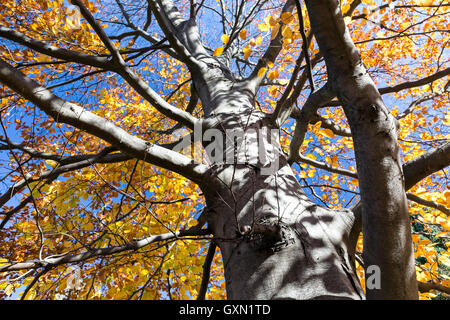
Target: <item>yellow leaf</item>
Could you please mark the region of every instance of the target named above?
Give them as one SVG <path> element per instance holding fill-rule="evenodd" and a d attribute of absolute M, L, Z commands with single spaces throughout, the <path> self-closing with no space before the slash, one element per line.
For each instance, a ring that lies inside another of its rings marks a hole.
<path fill-rule="evenodd" d="M 334 137 L 334 134 L 332 130 L 324 128 L 325 129 L 320 130 L 320 132 L 319 133 L 324 136 L 329 137 Z"/>
<path fill-rule="evenodd" d="M 261 35 L 259 35 L 256 39 L 256 45 L 260 45 L 262 43 L 263 39 Z"/>
<path fill-rule="evenodd" d="M 269 94 L 273 97 L 275 97 L 277 93 L 277 87 L 275 86 L 271 86 L 269 89 Z"/>
<path fill-rule="evenodd" d="M 258 25 L 259 30 L 263 32 L 267 31 L 269 30 L 269 26 L 265 23 L 262 23 Z"/>
<path fill-rule="evenodd" d="M 278 78 L 279 74 L 278 69 L 273 69 L 275 70 L 271 70 L 268 74 L 268 78 L 271 80 L 275 80 L 274 79 Z"/>
<path fill-rule="evenodd" d="M 259 69 L 258 73 L 258 77 L 263 77 L 266 72 L 267 72 L 267 68 L 265 67 L 263 67 Z"/>
<path fill-rule="evenodd" d="M 244 47 L 243 50 L 244 55 L 244 59 L 248 59 L 251 53 L 251 49 L 248 45 Z"/>
<path fill-rule="evenodd" d="M 447 236 L 448 234 L 448 232 L 441 232 L 435 235 L 436 238 L 443 237 Z"/>
<path fill-rule="evenodd" d="M 346 16 L 345 18 L 344 16 L 344 21 L 346 25 L 350 24 L 352 22 L 352 18 L 350 16 Z"/>
<path fill-rule="evenodd" d="M 380 30 L 380 31 L 377 32 L 376 35 L 377 38 L 383 38 L 384 36 L 384 32 Z"/>
<path fill-rule="evenodd" d="M 422 187 L 418 187 L 415 193 L 415 194 L 419 195 L 420 194 L 426 193 L 427 191 L 426 189 Z"/>
<path fill-rule="evenodd" d="M 224 47 L 219 47 L 216 49 L 215 50 L 213 54 L 213 56 L 218 56 L 222 54 L 224 50 Z"/>
<path fill-rule="evenodd" d="M 446 199 L 446 206 L 449 207 L 450 207 L 450 191 L 448 190 L 447 189 L 444 193 L 444 195 Z"/>
<path fill-rule="evenodd" d="M 370 5 L 371 4 L 373 0 L 362 0 L 361 2 L 367 5 Z"/>
<path fill-rule="evenodd" d="M 446 220 L 442 222 L 440 222 L 441 226 L 445 228 L 446 230 L 450 230 L 450 216 L 448 216 Z"/>
<path fill-rule="evenodd" d="M 87 230 L 92 230 L 94 229 L 94 225 L 93 224 L 89 222 L 89 224 L 88 222 L 85 226 L 84 224 L 84 229 Z"/>
<path fill-rule="evenodd" d="M 419 0 L 418 3 L 418 5 L 424 6 L 428 6 L 433 4 L 434 0 Z"/>
<path fill-rule="evenodd" d="M 274 67 L 274 63 L 270 61 L 267 63 L 267 65 L 269 68 L 273 68 Z"/>
<path fill-rule="evenodd" d="M 335 165 L 337 163 L 338 159 L 337 155 L 333 155 L 331 159 L 332 159 L 332 164 Z"/>
<path fill-rule="evenodd" d="M 322 124 L 322 121 L 318 121 L 318 122 L 314 124 L 314 129 L 317 130 L 319 129 Z"/>
<path fill-rule="evenodd" d="M 346 13 L 350 8 L 350 4 L 346 3 L 347 4 L 342 4 L 342 8 L 341 9 L 343 13 Z"/>
<path fill-rule="evenodd" d="M 293 33 L 292 32 L 292 31 L 289 26 L 283 26 L 282 29 L 282 33 L 283 37 L 288 38 L 292 38 Z"/>
<path fill-rule="evenodd" d="M 47 0 L 38 0 L 38 2 L 40 6 L 44 11 L 48 9 L 48 7 Z"/>
<path fill-rule="evenodd" d="M 46 162 L 45 163 L 51 166 L 57 165 L 58 164 L 57 162 L 53 160 L 48 159 L 44 161 Z"/>
<path fill-rule="evenodd" d="M 11 284 L 10 284 L 5 288 L 4 292 L 8 297 L 11 296 L 11 295 L 14 290 L 14 286 Z"/>
<path fill-rule="evenodd" d="M 450 126 L 450 113 L 445 116 L 445 120 L 443 122 L 445 125 Z"/>
<path fill-rule="evenodd" d="M 221 39 L 224 44 L 227 44 L 228 43 L 230 39 L 228 35 L 224 34 L 221 36 Z"/>

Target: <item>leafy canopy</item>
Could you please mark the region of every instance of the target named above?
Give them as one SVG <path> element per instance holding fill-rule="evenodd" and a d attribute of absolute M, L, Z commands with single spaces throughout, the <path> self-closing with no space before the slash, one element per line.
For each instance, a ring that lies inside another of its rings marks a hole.
<path fill-rule="evenodd" d="M 75 128 L 57 123 L 28 101 L 4 86 L 0 88 L 2 125 L 1 140 L 1 172 L 2 190 L 0 265 L 51 257 L 69 257 L 99 249 L 116 248 L 153 235 L 166 234 L 194 226 L 205 203 L 200 190 L 195 183 L 175 173 L 136 159 L 105 160 L 102 156 L 115 154 L 102 139 Z M 346 23 L 366 65 L 391 111 L 400 122 L 399 143 L 404 163 L 442 145 L 449 137 L 450 114 L 448 108 L 449 88 L 448 84 L 449 6 L 445 1 L 407 0 L 392 1 L 368 0 L 359 1 L 343 0 L 341 4 Z M 92 256 L 48 268 L 27 268 L 0 273 L 0 298 L 21 297 L 26 291 L 26 299 L 85 298 L 94 299 L 188 299 L 197 297 L 202 280 L 204 262 L 210 237 L 206 235 L 154 242 L 137 249 Z M 281 13 L 284 1 L 248 1 L 241 13 L 235 1 L 207 1 L 197 7 L 197 23 L 206 47 L 212 55 L 220 58 L 232 43 L 234 47 L 231 69 L 244 78 L 249 75 L 272 40 L 281 34 L 282 50 L 275 61 L 270 61 L 258 70 L 258 75 L 267 77 L 257 96 L 257 107 L 270 114 L 289 86 L 292 74 L 306 69 L 306 63 L 297 59 L 302 51 L 302 38 L 297 11 Z M 107 69 L 62 59 L 12 38 L 0 37 L 0 57 L 57 95 L 113 122 L 130 133 L 152 143 L 163 144 L 176 141 L 187 129 L 170 130 L 177 123 L 158 112 L 155 107 L 117 74 Z M 200 100 L 191 105 L 191 76 L 186 66 L 171 56 L 164 34 L 149 13 L 147 1 L 103 0 L 83 2 L 135 73 L 169 103 L 199 118 L 203 117 Z M 310 122 L 300 151 L 303 158 L 293 164 L 293 168 L 306 193 L 318 204 L 337 209 L 352 206 L 359 199 L 352 140 L 345 116 L 336 100 L 328 106 L 320 109 Z M 418 280 L 450 287 L 450 195 L 446 168 L 427 177 L 408 190 Z M 3 1 L 0 5 L 0 25 L 44 44 L 102 58 L 110 59 L 110 52 L 76 6 L 62 0 Z M 220 253 L 218 249 L 212 263 L 207 299 L 222 299 L 226 296 Z M 316 42 L 311 40 L 308 48 L 315 86 L 320 87 L 326 83 L 326 69 Z M 287 155 L 296 122 L 290 117 L 282 127 L 281 141 Z M 296 103 L 301 108 L 312 89 L 305 79 Z M 422 299 L 443 298 L 441 291 L 426 291 L 420 294 Z M 189 15 L 190 1 L 176 1 L 183 14 Z M 304 30 L 307 36 L 310 30 L 307 12 L 303 5 Z M 448 72 L 442 76 L 418 83 L 442 70 Z M 362 234 L 356 250 L 362 252 Z M 358 266 L 358 275 L 363 279 L 363 268 Z"/>

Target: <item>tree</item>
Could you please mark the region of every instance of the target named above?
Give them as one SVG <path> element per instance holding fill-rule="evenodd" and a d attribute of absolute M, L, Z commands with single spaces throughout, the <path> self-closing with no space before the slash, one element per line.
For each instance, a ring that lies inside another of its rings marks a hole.
<path fill-rule="evenodd" d="M 344 1 L 330 0 L 242 1 L 105 0 L 101 1 L 24 0 L 1 3 L 0 46 L 1 113 L 4 193 L 0 198 L 2 207 L 0 263 L 2 297 L 10 296 L 16 289 L 26 299 L 81 298 L 137 299 L 198 298 L 261 299 L 414 299 L 440 297 L 449 292 L 449 193 L 446 168 L 450 162 L 448 95 L 450 68 L 446 49 L 449 39 L 448 3 L 441 1 Z"/>

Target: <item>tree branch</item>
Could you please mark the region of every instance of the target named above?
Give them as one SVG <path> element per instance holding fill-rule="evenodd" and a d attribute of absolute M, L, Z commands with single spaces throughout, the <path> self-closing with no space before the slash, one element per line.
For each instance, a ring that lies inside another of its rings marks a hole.
<path fill-rule="evenodd" d="M 441 170 L 450 165 L 450 141 L 441 146 L 416 158 L 409 161 L 403 164 L 403 171 L 405 182 L 406 191 L 413 187 L 417 183 L 426 177 L 435 172 Z"/>
<path fill-rule="evenodd" d="M 135 251 L 155 242 L 169 241 L 170 240 L 186 237 L 199 236 L 203 236 L 211 234 L 209 230 L 205 229 L 195 231 L 189 230 L 183 230 L 150 236 L 142 239 L 129 242 L 123 245 L 94 249 L 77 254 L 63 256 L 51 258 L 44 258 L 43 261 L 35 260 L 13 263 L 0 266 L 0 272 L 19 271 L 19 270 L 34 269 L 42 267 L 48 268 L 69 263 L 76 263 L 100 256 L 107 256 L 127 251 Z"/>
<path fill-rule="evenodd" d="M 4 205 L 8 201 L 15 195 L 19 192 L 23 190 L 27 183 L 45 180 L 52 181 L 56 179 L 61 174 L 81 169 L 92 165 L 98 163 L 112 163 L 121 162 L 132 159 L 132 157 L 124 153 L 117 153 L 108 155 L 103 153 L 97 155 L 93 155 L 84 160 L 78 161 L 70 162 L 66 164 L 47 171 L 43 173 L 36 178 L 34 178 L 32 174 L 25 175 L 23 179 L 19 181 L 9 188 L 7 192 L 0 196 L 0 206 Z"/>
<path fill-rule="evenodd" d="M 72 4 L 77 5 L 80 10 L 80 12 L 87 21 L 91 26 L 100 39 L 112 55 L 114 60 L 119 64 L 124 64 L 123 58 L 121 56 L 118 50 L 103 30 L 98 24 L 88 9 L 84 5 L 80 0 L 70 0 Z"/>
<path fill-rule="evenodd" d="M 0 36 L 7 39 L 25 46 L 33 50 L 46 55 L 69 62 L 73 62 L 91 66 L 102 69 L 113 71 L 114 67 L 110 60 L 106 57 L 94 56 L 83 53 L 61 48 L 59 48 L 31 38 L 21 33 L 2 26 L 0 26 Z"/>
<path fill-rule="evenodd" d="M 298 160 L 300 148 L 304 140 L 309 122 L 316 113 L 318 109 L 332 99 L 335 95 L 328 84 L 325 84 L 322 88 L 315 92 L 310 95 L 300 111 L 300 113 L 297 119 L 293 137 L 291 141 L 290 148 L 290 152 L 288 160 L 289 163 L 292 163 Z"/>
<path fill-rule="evenodd" d="M 213 241 L 211 241 L 204 263 L 203 268 L 203 273 L 201 285 L 199 291 L 197 298 L 197 300 L 205 300 L 205 296 L 207 291 L 208 286 L 210 277 L 210 272 L 211 264 L 213 260 L 214 257 L 217 244 Z"/>
<path fill-rule="evenodd" d="M 182 17 L 179 11 L 174 4 L 172 0 L 147 0 L 157 21 L 171 45 L 180 57 L 182 61 L 191 67 L 196 66 L 196 62 L 192 54 L 198 50 L 203 49 L 203 45 L 198 41 L 194 41 L 195 43 L 188 44 L 183 37 L 184 36 L 189 37 L 190 40 L 199 40 L 198 32 L 193 30 L 196 22 L 192 20 L 185 21 Z M 186 28 L 188 28 L 191 34 L 187 35 Z"/>
<path fill-rule="evenodd" d="M 257 64 L 253 70 L 251 74 L 247 79 L 249 86 L 253 92 L 256 92 L 258 88 L 264 79 L 266 75 L 258 75 L 260 69 L 267 66 L 267 62 L 274 62 L 282 49 L 282 42 L 283 38 L 281 30 L 280 30 L 274 39 L 270 43 L 268 47 L 263 55 L 259 60 Z M 295 0 L 287 0 L 283 8 L 281 13 L 292 12 L 295 7 Z"/>
<path fill-rule="evenodd" d="M 394 86 L 384 87 L 379 89 L 380 94 L 384 94 L 396 92 L 403 90 L 412 88 L 422 86 L 442 78 L 450 74 L 450 67 L 435 73 L 429 76 L 413 81 L 408 81 Z"/>
<path fill-rule="evenodd" d="M 63 100 L 55 95 L 2 60 L 0 58 L 0 81 L 36 105 L 43 111 L 50 116 L 57 122 L 68 124 L 85 131 L 108 142 L 118 149 L 132 156 L 144 161 L 178 173 L 195 182 L 200 183 L 204 172 L 206 172 L 206 166 L 196 163 L 192 160 L 180 154 L 150 143 L 132 135 L 111 122 L 88 111 L 77 105 Z"/>
<path fill-rule="evenodd" d="M 301 1 L 297 0 L 295 1 L 296 5 L 299 22 L 299 31 L 301 35 L 302 39 L 302 50 L 304 53 L 305 60 L 306 64 L 307 76 L 310 83 L 311 91 L 312 92 L 316 91 L 315 90 L 315 86 L 312 73 L 312 67 L 310 57 L 308 51 L 309 46 L 309 42 L 305 33 L 304 26 L 304 21 L 300 2 Z"/>
<path fill-rule="evenodd" d="M 433 201 L 426 200 L 418 196 L 411 193 L 407 193 L 407 197 L 408 199 L 421 205 L 436 209 L 442 212 L 447 215 L 450 215 L 450 209 L 449 209 L 445 206 L 441 204 L 437 203 Z"/>
<path fill-rule="evenodd" d="M 447 287 L 442 285 L 438 283 L 432 282 L 424 282 L 418 281 L 418 286 L 419 290 L 421 293 L 428 292 L 432 290 L 436 290 L 447 294 L 450 294 L 450 287 Z"/>
<path fill-rule="evenodd" d="M 317 161 L 307 157 L 300 153 L 299 153 L 296 161 L 300 161 L 304 163 L 308 164 L 314 167 L 322 169 L 332 173 L 340 174 L 357 179 L 358 179 L 358 177 L 357 173 L 352 171 L 340 168 L 334 167 L 324 162 Z"/>

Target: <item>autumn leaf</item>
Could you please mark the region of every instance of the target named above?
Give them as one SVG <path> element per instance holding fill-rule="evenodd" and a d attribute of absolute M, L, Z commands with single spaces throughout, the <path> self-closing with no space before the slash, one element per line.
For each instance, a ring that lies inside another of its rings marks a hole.
<path fill-rule="evenodd" d="M 285 12 L 281 14 L 281 21 L 285 24 L 287 25 L 288 24 L 292 23 L 294 21 L 294 17 L 292 13 L 290 12 Z"/>
<path fill-rule="evenodd" d="M 246 40 L 247 38 L 247 30 L 244 29 L 240 31 L 240 35 L 239 33 L 241 39 Z"/>
<path fill-rule="evenodd" d="M 267 71 L 267 68 L 265 67 L 263 67 L 259 69 L 258 73 L 258 77 L 263 77 Z"/>
<path fill-rule="evenodd" d="M 244 59 L 248 59 L 250 57 L 251 51 L 252 51 L 250 46 L 246 46 L 243 48 L 244 58 Z"/>
<path fill-rule="evenodd" d="M 258 25 L 258 29 L 262 32 L 265 32 L 270 30 L 269 26 L 265 23 L 262 23 Z"/>
<path fill-rule="evenodd" d="M 213 56 L 218 56 L 222 54 L 224 50 L 224 47 L 219 47 L 215 49 L 213 53 Z"/>
<path fill-rule="evenodd" d="M 282 266 L 284 250 L 269 250 L 272 260 L 263 257 L 259 242 L 265 236 L 251 229 L 266 219 L 304 226 L 307 243 L 309 233 L 328 240 L 328 217 L 350 214 L 368 191 L 372 200 L 361 215 L 384 206 L 385 215 L 368 215 L 375 221 L 350 244 L 357 253 L 348 259 L 364 257 L 364 245 L 373 238 L 370 248 L 379 248 L 383 262 L 393 258 L 391 243 L 413 245 L 412 265 L 401 270 L 415 270 L 418 281 L 435 283 L 437 288 L 450 288 L 450 235 L 447 145 L 450 120 L 448 109 L 448 10 L 444 3 L 428 0 L 399 2 L 391 1 L 307 1 L 302 7 L 305 34 L 313 37 L 308 46 L 309 62 L 305 58 L 295 5 L 285 1 L 261 1 L 259 6 L 238 7 L 230 0 L 195 7 L 197 29 L 176 19 L 189 16 L 189 6 L 177 5 L 169 15 L 159 6 L 160 18 L 148 20 L 147 6 L 138 6 L 132 1 L 72 1 L 23 0 L 2 2 L 0 11 L 2 136 L 0 146 L 2 177 L 0 228 L 0 269 L 0 299 L 57 299 L 195 299 L 200 295 L 210 243 L 218 244 L 211 262 L 205 299 L 246 298 L 246 293 L 254 295 L 269 278 L 275 281 L 265 294 L 276 297 L 286 285 L 301 300 L 303 292 L 285 271 L 266 264 L 277 259 Z M 269 130 L 262 135 L 245 132 L 244 141 L 255 148 L 232 154 L 230 164 L 215 158 L 214 139 L 189 145 L 192 138 L 209 134 L 208 126 L 220 132 L 244 128 Z M 325 274 L 338 280 L 343 275 L 319 261 L 316 275 L 299 254 L 290 256 L 290 260 L 319 282 Z M 238 291 L 225 275 L 224 260 L 232 279 L 239 264 L 240 277 L 260 279 Z M 362 260 L 356 263 L 357 286 L 368 292 Z M 313 208 L 323 216 L 324 229 L 300 221 L 315 214 Z M 329 60 L 341 46 L 359 62 L 357 69 L 342 56 Z M 382 112 L 371 121 L 372 115 L 360 113 L 373 99 Z M 420 300 L 448 298 L 444 291 L 419 292 Z M 232 248 L 240 241 L 251 240 L 245 255 L 240 255 Z M 284 167 L 265 176 L 264 169 L 278 159 Z M 332 295 L 348 298 L 353 293 L 337 285 Z M 400 215 L 410 215 L 393 231 L 388 229 L 399 220 L 384 218 Z M 292 208 L 302 201 L 312 202 L 301 215 Z M 324 249 L 339 257 L 336 246 L 324 242 Z M 9 270 L 11 262 L 24 262 L 22 270 Z M 346 41 L 335 45 L 321 45 L 339 39 L 345 31 Z M 251 158 L 263 150 L 268 156 L 261 161 Z M 210 59 L 202 54 L 204 48 L 220 59 Z M 220 57 L 234 36 L 229 55 Z M 384 139 L 379 131 L 390 135 L 399 139 Z M 49 264 L 47 269 L 39 262 L 40 255 Z M 311 66 L 314 91 L 307 74 Z M 405 191 L 408 199 L 408 212 L 403 205 Z M 317 289 L 322 296 L 328 296 L 327 288 Z M 383 230 L 366 237 L 381 224 Z M 206 129 L 196 136 L 199 123 Z M 348 235 L 341 234 L 335 239 L 349 239 Z M 210 20 L 213 11 L 219 25 Z M 398 183 L 398 190 L 385 190 Z M 345 72 L 335 71 L 345 65 Z"/>
<path fill-rule="evenodd" d="M 230 39 L 228 35 L 224 34 L 221 36 L 221 41 L 225 44 L 227 44 L 228 43 Z"/>
<path fill-rule="evenodd" d="M 327 137 L 334 137 L 334 134 L 332 130 L 326 128 L 322 128 L 324 129 L 321 129 L 319 133 L 324 136 Z"/>
<path fill-rule="evenodd" d="M 275 70 L 271 70 L 268 74 L 268 78 L 271 80 L 274 80 L 279 77 L 279 74 L 278 69 L 273 69 Z"/>

